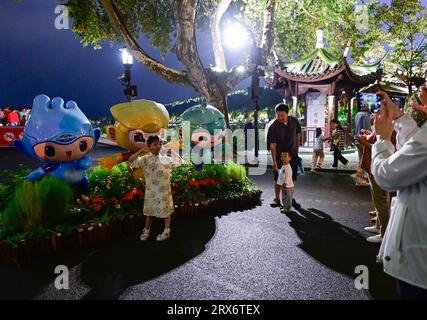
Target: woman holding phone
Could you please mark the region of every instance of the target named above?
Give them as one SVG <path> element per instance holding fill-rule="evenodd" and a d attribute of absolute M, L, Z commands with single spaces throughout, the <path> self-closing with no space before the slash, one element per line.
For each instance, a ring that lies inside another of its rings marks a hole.
<path fill-rule="evenodd" d="M 385 92 L 377 92 L 382 99 L 381 109 L 375 119 L 375 127 L 378 138 L 372 149 L 372 173 L 377 184 L 386 191 L 397 191 L 397 195 L 393 200 L 391 206 L 391 217 L 377 259 L 383 263 L 385 272 L 396 279 L 398 292 L 402 299 L 427 299 L 427 158 L 427 123 L 420 128 L 411 116 L 403 113 Z M 412 107 L 427 114 L 427 89 L 424 85 L 420 90 L 419 96 L 421 104 L 412 103 Z M 397 133 L 397 152 L 390 140 L 394 129 Z"/>

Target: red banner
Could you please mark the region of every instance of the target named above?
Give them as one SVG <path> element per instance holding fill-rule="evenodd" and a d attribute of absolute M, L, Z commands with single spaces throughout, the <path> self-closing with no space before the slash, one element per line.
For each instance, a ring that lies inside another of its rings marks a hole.
<path fill-rule="evenodd" d="M 0 127 L 0 147 L 12 147 L 13 145 L 13 141 L 16 139 L 21 139 L 24 129 L 24 127 L 13 127 L 5 126 L 7 127 L 2 126 L 4 127 Z"/>

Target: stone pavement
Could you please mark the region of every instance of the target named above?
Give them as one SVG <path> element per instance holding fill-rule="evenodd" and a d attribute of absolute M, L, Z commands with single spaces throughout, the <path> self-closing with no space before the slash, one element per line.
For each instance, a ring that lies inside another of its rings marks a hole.
<path fill-rule="evenodd" d="M 325 158 L 323 168 L 317 171 L 325 172 L 346 173 L 352 173 L 356 172 L 358 165 L 358 157 L 357 150 L 353 148 L 344 151 L 343 156 L 350 162 L 344 167 L 340 162 L 337 169 L 332 167 L 333 161 L 333 153 L 327 149 L 324 150 L 325 154 Z M 312 148 L 307 148 L 303 147 L 305 148 L 300 148 L 299 156 L 303 159 L 303 164 L 306 171 L 308 171 L 311 169 L 312 155 Z M 270 168 L 272 165 L 272 160 L 270 152 L 266 150 L 259 150 L 259 160 L 260 164 L 269 166 Z M 254 152 L 248 152 L 247 163 L 251 164 L 255 163 L 254 156 Z M 239 155 L 243 156 L 245 154 L 243 152 L 239 152 Z"/>

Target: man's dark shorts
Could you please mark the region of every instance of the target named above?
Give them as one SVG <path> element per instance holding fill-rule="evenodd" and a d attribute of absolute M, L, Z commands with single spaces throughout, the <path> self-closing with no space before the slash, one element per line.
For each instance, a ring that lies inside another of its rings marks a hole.
<path fill-rule="evenodd" d="M 293 155 L 290 163 L 293 173 L 293 181 L 296 181 L 297 179 L 298 165 L 298 155 L 296 154 L 297 155 Z M 278 177 L 278 171 L 273 171 L 274 182 L 275 181 L 277 181 Z M 279 158 L 280 159 L 276 159 L 278 166 L 278 170 L 280 170 L 282 163 L 281 159 Z"/>

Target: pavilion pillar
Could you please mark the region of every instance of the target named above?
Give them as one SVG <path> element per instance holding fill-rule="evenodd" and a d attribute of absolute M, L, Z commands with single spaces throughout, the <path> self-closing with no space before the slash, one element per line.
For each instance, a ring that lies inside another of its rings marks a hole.
<path fill-rule="evenodd" d="M 336 94 L 334 97 L 334 105 L 333 114 L 335 119 L 338 119 L 339 109 L 339 98 Z"/>
<path fill-rule="evenodd" d="M 293 104 L 293 116 L 298 119 L 299 119 L 298 104 L 298 98 L 297 96 L 293 96 L 292 98 Z"/>
<path fill-rule="evenodd" d="M 331 121 L 333 118 L 334 109 L 335 101 L 335 96 L 333 95 L 329 95 L 328 98 L 328 113 L 327 124 L 326 129 L 327 127 L 326 134 L 328 136 L 330 136 L 332 132 L 331 127 Z"/>
<path fill-rule="evenodd" d="M 356 98 L 354 97 L 350 98 L 350 96 L 348 96 L 349 100 L 348 101 L 348 115 L 347 119 L 348 125 L 348 131 L 350 135 L 352 132 L 352 125 L 353 117 L 352 119 L 353 114 L 354 102 Z"/>

